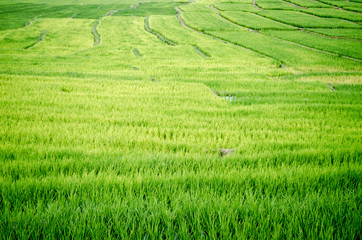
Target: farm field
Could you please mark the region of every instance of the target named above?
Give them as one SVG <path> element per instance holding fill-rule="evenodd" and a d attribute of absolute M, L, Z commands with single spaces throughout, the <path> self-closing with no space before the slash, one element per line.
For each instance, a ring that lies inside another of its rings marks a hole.
<path fill-rule="evenodd" d="M 362 1 L 312 0 L 206 0 L 184 1 L 156 0 L 139 2 L 134 0 L 0 0 L 0 239 L 282 239 L 361 239 L 362 171 Z M 228 149 L 232 154 L 225 154 L 223 149 Z"/>

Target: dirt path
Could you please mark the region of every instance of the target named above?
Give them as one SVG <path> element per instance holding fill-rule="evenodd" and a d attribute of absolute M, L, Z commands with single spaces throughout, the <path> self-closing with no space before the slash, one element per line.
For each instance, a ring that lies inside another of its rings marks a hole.
<path fill-rule="evenodd" d="M 201 56 L 207 58 L 211 57 L 208 55 L 210 54 L 208 54 L 203 51 L 197 46 L 193 46 L 194 50 Z"/>
<path fill-rule="evenodd" d="M 184 13 L 183 12 L 179 7 L 175 7 L 175 10 L 180 14 Z"/>
<path fill-rule="evenodd" d="M 252 4 L 254 7 L 255 8 L 258 10 L 261 10 L 259 11 L 263 10 L 263 9 L 256 5 L 256 0 L 253 0 Z"/>
<path fill-rule="evenodd" d="M 210 5 L 211 8 L 216 11 L 220 13 L 221 11 L 221 10 L 217 8 L 213 5 Z"/>
<path fill-rule="evenodd" d="M 37 20 L 38 17 L 36 17 L 32 18 L 29 22 L 26 23 L 24 27 L 28 27 L 30 25 L 36 20 Z"/>
<path fill-rule="evenodd" d="M 182 26 L 183 26 L 189 29 L 190 30 L 191 30 L 198 33 L 204 34 L 205 33 L 196 30 L 186 25 L 182 19 L 180 14 L 178 14 L 177 17 Z"/>
<path fill-rule="evenodd" d="M 134 48 L 132 51 L 135 56 L 138 57 L 142 57 L 142 55 L 137 48 Z"/>
<path fill-rule="evenodd" d="M 145 18 L 144 23 L 144 29 L 150 33 L 154 35 L 160 40 L 165 43 L 172 46 L 174 46 L 178 45 L 174 42 L 168 39 L 162 35 L 152 30 L 149 25 L 149 16 Z"/>
<path fill-rule="evenodd" d="M 292 3 L 287 1 L 281 0 L 281 1 L 290 5 L 297 8 L 304 9 L 309 9 L 307 7 L 303 7 Z"/>
<path fill-rule="evenodd" d="M 250 13 L 252 14 L 266 19 L 272 21 L 276 23 L 281 24 L 287 25 L 297 29 L 301 29 L 299 27 L 286 23 L 280 22 L 271 18 L 266 17 L 262 15 L 260 15 L 256 13 Z"/>
<path fill-rule="evenodd" d="M 246 27 L 233 22 L 230 20 L 224 17 L 220 14 L 217 14 L 218 17 L 225 21 L 226 21 L 231 24 L 235 26 L 245 28 L 250 31 L 254 31 L 256 30 L 252 29 Z"/>
<path fill-rule="evenodd" d="M 97 30 L 98 24 L 99 26 L 100 19 L 98 19 L 93 25 L 91 31 L 92 34 L 94 38 L 94 43 L 93 45 L 94 47 L 99 45 L 100 43 L 100 35 Z"/>
<path fill-rule="evenodd" d="M 25 47 L 24 49 L 28 49 L 33 47 L 37 45 L 37 44 L 41 42 L 47 33 L 47 30 L 43 30 L 45 31 L 42 31 L 39 37 L 38 37 L 36 42 Z"/>
<path fill-rule="evenodd" d="M 124 10 L 126 9 L 117 9 L 115 10 L 111 10 L 107 13 L 96 20 L 92 27 L 91 32 L 94 37 L 94 43 L 93 45 L 94 47 L 99 45 L 101 41 L 101 38 L 99 32 L 98 33 L 97 28 L 100 22 L 103 18 L 107 16 L 111 16 L 119 11 Z"/>

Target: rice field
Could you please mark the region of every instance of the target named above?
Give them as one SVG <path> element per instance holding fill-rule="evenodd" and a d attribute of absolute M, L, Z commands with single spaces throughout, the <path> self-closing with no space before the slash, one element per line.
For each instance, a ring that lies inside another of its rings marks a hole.
<path fill-rule="evenodd" d="M 361 239 L 362 169 L 362 87 L 361 0 L 242 0 L 222 1 L 210 0 L 182 1 L 159 0 L 139 2 L 132 0 L 0 0 L 0 239 L 295 239 Z"/>

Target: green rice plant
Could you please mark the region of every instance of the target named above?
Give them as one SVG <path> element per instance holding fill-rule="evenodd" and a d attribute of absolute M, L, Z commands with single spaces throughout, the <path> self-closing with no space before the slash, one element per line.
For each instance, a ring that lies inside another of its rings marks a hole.
<path fill-rule="evenodd" d="M 353 29 L 322 29 L 315 28 L 311 29 L 308 29 L 308 31 L 310 31 L 328 36 L 335 37 L 347 38 L 356 39 L 362 40 L 362 33 Z"/>
<path fill-rule="evenodd" d="M 200 4 L 194 3 L 195 4 L 182 5 L 179 7 L 182 11 L 189 12 L 206 13 L 212 14 L 213 13 L 212 9 L 208 6 L 204 4 Z"/>
<path fill-rule="evenodd" d="M 228 11 L 226 11 L 221 13 L 221 16 L 239 25 L 249 28 L 257 30 L 268 29 L 292 30 L 296 30 L 296 28 L 282 23 L 276 22 L 266 18 L 256 15 L 252 13 Z"/>
<path fill-rule="evenodd" d="M 79 6 L 95 5 L 99 6 L 111 4 L 119 4 L 119 1 L 115 0 L 93 0 L 83 1 L 63 0 L 46 0 L 42 1 L 36 0 L 30 0 L 26 2 L 33 5 L 51 5 L 60 6 L 69 5 L 73 4 Z M 23 1 L 15 0 L 16 1 L 7 0 L 3 0 L 3 4 L 13 4 L 18 2 L 23 3 Z M 124 0 L 123 3 L 131 4 L 134 1 L 130 0 Z"/>
<path fill-rule="evenodd" d="M 304 12 L 321 17 L 334 18 L 338 18 L 347 20 L 355 22 L 360 22 L 362 21 L 362 17 L 361 14 L 350 12 L 342 11 L 337 9 L 331 8 L 313 8 L 309 9 L 304 9 L 300 11 Z"/>
<path fill-rule="evenodd" d="M 32 19 L 37 18 L 70 18 L 93 19 L 97 19 L 103 16 L 108 12 L 112 10 L 119 9 L 124 9 L 129 8 L 129 4 L 121 4 L 113 5 L 115 4 L 93 5 L 65 5 L 61 6 L 52 4 L 40 4 L 18 3 L 13 4 L 5 4 L 0 7 L 0 20 L 2 23 L 0 26 L 0 30 L 19 28 L 23 27 L 30 23 Z"/>
<path fill-rule="evenodd" d="M 321 36 L 310 34 L 306 32 L 302 31 L 279 31 L 267 30 L 269 31 L 262 31 L 270 36 L 274 36 L 278 38 L 301 44 L 307 46 L 326 51 L 340 55 L 362 60 L 361 51 L 361 43 L 357 41 L 353 41 L 344 39 L 332 39 Z"/>
<path fill-rule="evenodd" d="M 299 6 L 310 8 L 331 8 L 331 6 L 327 4 L 322 3 L 322 1 L 303 0 L 286 0 L 284 1 L 289 2 L 295 4 Z"/>
<path fill-rule="evenodd" d="M 343 84 L 349 84 L 354 85 L 358 84 L 360 78 L 360 74 L 357 72 L 352 72 L 346 73 L 341 72 L 337 73 L 311 73 L 305 74 L 285 75 L 280 77 L 280 78 L 285 79 L 290 79 L 299 80 L 305 82 L 310 82 L 310 81 L 314 82 L 316 81 L 328 83 Z"/>
<path fill-rule="evenodd" d="M 362 144 L 361 101 L 361 63 L 301 46 L 296 43 L 357 57 L 359 52 L 358 41 L 327 39 L 326 35 L 358 37 L 358 28 L 312 29 L 304 30 L 320 32 L 325 37 L 297 31 L 249 31 L 240 25 L 248 23 L 251 27 L 265 29 L 280 24 L 233 8 L 242 4 L 260 13 L 289 14 L 287 11 L 258 11 L 249 0 L 215 4 L 231 8 L 221 13 L 209 6 L 215 2 L 206 0 L 191 5 L 165 0 L 143 3 L 112 0 L 30 0 L 25 3 L 20 0 L 3 0 L 0 9 L 0 20 L 4 22 L 0 32 L 0 239 L 48 238 L 53 239 L 259 239 L 360 239 L 360 213 Z M 148 29 L 173 42 L 175 46 L 167 45 L 145 29 L 145 18 Z M 100 44 L 95 47 L 92 29 L 96 21 Z M 232 23 L 217 14 L 231 14 L 239 24 Z M 277 3 L 286 4 L 278 0 L 257 0 L 257 4 Z M 234 154 L 222 155 L 221 149 L 232 149 Z M 174 10 L 179 5 L 185 12 Z M 294 21 L 304 22 L 302 17 Z"/>
<path fill-rule="evenodd" d="M 358 24 L 352 23 L 344 20 L 332 18 L 328 18 L 328 19 L 315 16 L 308 14 L 292 11 L 269 10 L 258 13 L 259 15 L 287 24 L 302 28 L 348 28 L 359 29 L 360 27 Z"/>
<path fill-rule="evenodd" d="M 144 24 L 145 30 L 149 32 L 154 35 L 163 42 L 164 42 L 169 45 L 174 46 L 177 44 L 173 42 L 166 38 L 162 35 L 157 32 L 156 32 L 150 28 L 149 23 L 149 17 L 148 17 L 146 18 L 145 19 Z"/>
<path fill-rule="evenodd" d="M 44 30 L 44 32 L 43 30 L 37 39 L 37 41 L 25 47 L 24 49 L 27 49 L 33 47 L 37 44 L 41 42 L 47 33 L 47 30 Z"/>
<path fill-rule="evenodd" d="M 285 2 L 278 1 L 274 2 L 265 1 L 261 2 L 258 1 L 257 3 L 259 7 L 265 10 L 297 10 L 296 7 L 289 4 Z"/>
<path fill-rule="evenodd" d="M 133 16 L 146 17 L 152 15 L 174 15 L 177 13 L 175 9 L 175 7 L 182 5 L 182 3 L 174 2 L 143 2 L 133 9 L 134 8 L 126 8 L 121 10 L 114 14 L 116 16 Z"/>
<path fill-rule="evenodd" d="M 237 30 L 238 28 L 239 27 L 233 25 L 218 18 L 216 14 L 210 14 L 202 12 L 203 13 L 190 12 L 186 12 L 182 14 L 182 18 L 185 22 L 185 23 L 193 28 L 198 30 L 200 31 L 213 30 L 228 31 Z"/>
<path fill-rule="evenodd" d="M 257 12 L 258 10 L 249 3 L 248 4 L 244 3 L 223 2 L 222 2 L 217 3 L 213 4 L 213 6 L 221 11 L 236 11 L 253 12 Z"/>
<path fill-rule="evenodd" d="M 37 38 L 40 36 L 42 31 L 44 30 L 40 24 L 37 24 L 40 22 L 35 22 L 30 26 L 26 28 L 20 29 L 15 31 L 14 29 L 2 31 L 2 37 L 0 41 L 1 42 L 0 47 L 2 49 L 23 49 L 27 46 L 34 44 L 37 42 Z"/>
<path fill-rule="evenodd" d="M 258 0 L 258 4 L 261 3 L 280 3 L 280 1 L 278 0 Z"/>
<path fill-rule="evenodd" d="M 338 66 L 337 61 L 342 68 L 344 60 L 343 60 L 336 56 L 329 55 L 316 51 L 298 46 L 292 43 L 284 42 L 274 38 L 266 36 L 256 33 L 245 31 L 239 30 L 241 31 L 231 31 L 223 33 L 220 31 L 208 31 L 209 34 L 213 35 L 231 42 L 264 54 L 273 58 L 287 65 L 297 66 L 313 66 L 315 67 L 323 65 L 329 62 L 333 62 Z M 357 65 L 352 64 L 357 68 L 358 63 L 356 62 Z M 350 67 L 352 65 L 346 64 Z"/>
<path fill-rule="evenodd" d="M 9 213 L 8 217 L 2 221 L 2 233 L 17 235 L 58 237 L 62 236 L 68 238 L 76 236 L 103 237 L 133 237 L 137 238 L 146 236 L 153 238 L 160 236 L 167 237 L 179 236 L 197 238 L 204 236 L 225 238 L 243 236 L 254 237 L 291 236 L 315 237 L 319 236 L 356 238 L 355 231 L 359 223 L 356 206 L 348 206 L 348 202 L 357 200 L 353 193 L 358 190 L 358 169 L 352 170 L 349 166 L 332 167 L 327 170 L 320 167 L 278 167 L 265 170 L 257 169 L 244 170 L 238 180 L 225 173 L 211 173 L 214 165 L 208 172 L 203 171 L 186 174 L 175 173 L 168 177 L 155 177 L 151 171 L 148 178 L 132 179 L 132 177 L 120 176 L 111 172 L 83 173 L 81 177 L 70 176 L 56 177 L 49 177 L 43 180 L 22 179 L 15 183 L 3 182 L 1 188 L 5 207 L 9 204 L 8 199 L 14 199 L 13 206 L 21 211 L 23 205 L 29 205 L 18 215 Z M 314 219 L 324 215 L 327 210 L 331 217 L 322 222 L 344 231 L 334 232 L 320 232 L 318 224 L 314 224 Z M 274 225 L 285 224 L 288 222 L 289 227 L 287 232 L 273 231 Z M 298 225 L 304 229 L 310 226 L 308 231 L 301 233 Z M 174 160 L 159 161 L 164 164 L 178 161 Z M 37 229 L 33 232 L 27 232 L 26 228 Z M 167 205 L 171 209 L 168 211 L 163 210 Z M 267 214 L 269 221 L 263 221 Z M 168 185 L 160 185 L 165 180 Z M 72 222 L 74 218 L 78 220 L 76 224 Z M 229 191 L 237 192 L 233 196 Z M 333 211 L 337 206 L 340 211 Z M 33 214 L 39 211 L 35 218 Z M 152 158 L 148 163 L 152 164 Z M 33 220 L 29 221 L 30 215 Z"/>
<path fill-rule="evenodd" d="M 92 46 L 92 39 L 91 32 L 92 20 L 84 19 L 68 19 L 64 18 L 57 21 L 57 25 L 53 26 L 52 21 L 53 23 L 54 19 L 41 19 L 37 20 L 38 24 L 38 28 L 48 31 L 44 39 L 31 49 L 33 52 L 35 48 L 40 48 L 40 51 L 47 52 L 48 55 L 66 54 L 72 52 L 88 48 Z"/>
<path fill-rule="evenodd" d="M 362 12 L 362 7 L 360 2 L 356 2 L 350 1 L 352 2 L 342 1 L 324 0 L 319 0 L 320 2 L 331 5 L 332 6 L 340 7 L 341 8 L 348 11 Z"/>
<path fill-rule="evenodd" d="M 150 24 L 154 30 L 160 33 L 173 41 L 179 44 L 186 44 L 190 45 L 194 48 L 196 53 L 204 57 L 210 57 L 210 53 L 204 49 L 211 49 L 214 57 L 220 54 L 224 54 L 227 52 L 223 49 L 227 46 L 223 46 L 219 51 L 215 51 L 213 45 L 215 42 L 214 40 L 208 39 L 208 37 L 200 35 L 201 34 L 191 32 L 182 27 L 176 17 L 162 16 L 153 16 L 150 20 Z"/>

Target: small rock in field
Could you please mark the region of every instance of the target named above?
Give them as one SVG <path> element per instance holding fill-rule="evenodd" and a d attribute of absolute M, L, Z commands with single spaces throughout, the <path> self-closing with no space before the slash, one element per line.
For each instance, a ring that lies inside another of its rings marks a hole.
<path fill-rule="evenodd" d="M 225 155 L 233 154 L 235 153 L 235 149 L 233 148 L 234 149 L 229 149 L 221 148 L 219 149 L 220 153 L 220 157 L 227 156 Z"/>

